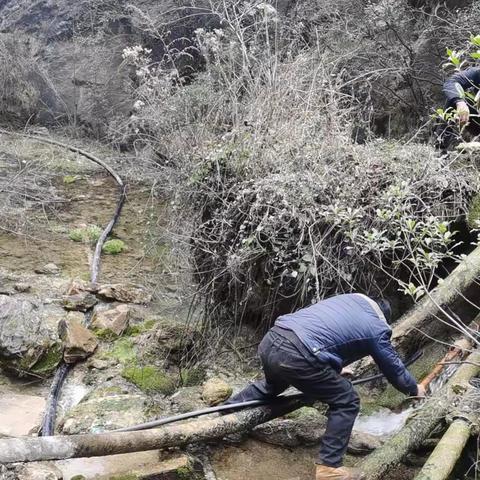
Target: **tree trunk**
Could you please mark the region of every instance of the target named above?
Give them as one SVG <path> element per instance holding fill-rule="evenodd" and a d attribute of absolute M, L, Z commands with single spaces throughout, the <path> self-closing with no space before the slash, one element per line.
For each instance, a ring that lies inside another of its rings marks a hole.
<path fill-rule="evenodd" d="M 442 389 L 436 394 L 429 398 L 402 430 L 396 434 L 380 448 L 366 458 L 359 467 L 365 473 L 368 480 L 379 480 L 387 478 L 386 474 L 401 461 L 411 451 L 420 447 L 440 421 L 447 415 L 454 404 L 469 387 L 469 381 L 480 372 L 480 352 L 476 351 L 468 357 L 468 362 L 461 365 L 457 371 Z"/>
<path fill-rule="evenodd" d="M 468 421 L 460 418 L 453 421 L 445 434 L 440 441 L 423 467 L 421 471 L 415 478 L 415 480 L 444 480 L 448 479 L 470 436 L 472 428 L 472 424 Z"/>
<path fill-rule="evenodd" d="M 175 446 L 175 447 L 218 439 L 230 434 L 247 431 L 260 424 L 299 408 L 304 404 L 297 400 L 292 400 L 226 415 L 221 417 L 192 421 L 178 425 L 174 424 L 161 428 L 142 431 L 46 437 L 28 437 L 0 439 L 0 464 L 23 462 L 55 460 L 83 457 L 103 456 L 123 453 L 152 450 Z"/>
<path fill-rule="evenodd" d="M 427 295 L 411 310 L 405 314 L 397 321 L 393 330 L 392 341 L 396 348 L 404 355 L 410 354 L 431 338 L 440 339 L 455 330 L 451 322 L 440 310 L 451 309 L 467 325 L 471 322 L 478 313 L 475 300 L 478 295 L 479 287 L 476 282 L 480 274 L 480 247 L 477 247 L 435 288 Z M 469 298 L 472 303 L 467 302 Z"/>

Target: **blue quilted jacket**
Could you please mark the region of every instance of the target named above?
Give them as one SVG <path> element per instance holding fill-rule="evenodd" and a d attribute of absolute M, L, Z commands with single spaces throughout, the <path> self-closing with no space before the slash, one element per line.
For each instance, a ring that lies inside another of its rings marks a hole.
<path fill-rule="evenodd" d="M 417 382 L 405 367 L 391 343 L 390 339 L 392 332 L 376 302 L 363 294 L 344 294 L 327 299 L 291 314 L 280 316 L 275 323 L 279 327 L 293 331 L 301 341 L 319 360 L 332 366 L 339 373 L 343 367 L 365 356 L 371 355 L 381 371 L 392 385 L 400 391 L 408 395 L 417 395 Z"/>

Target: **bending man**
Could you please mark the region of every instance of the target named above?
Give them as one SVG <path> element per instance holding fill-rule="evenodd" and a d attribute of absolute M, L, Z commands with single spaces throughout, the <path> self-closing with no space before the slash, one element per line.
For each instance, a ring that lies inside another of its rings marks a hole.
<path fill-rule="evenodd" d="M 266 379 L 252 384 L 226 402 L 227 404 L 253 400 L 267 400 L 277 396 L 290 386 L 294 386 L 308 397 L 329 404 L 328 421 L 316 464 L 316 480 L 359 480 L 363 478 L 361 473 L 343 467 L 342 462 L 360 406 L 359 398 L 351 383 L 340 374 L 343 367 L 370 354 L 382 372 L 392 385 L 406 395 L 424 396 L 425 392 L 406 369 L 390 342 L 391 330 L 387 322 L 390 317 L 390 307 L 387 301 L 381 299 L 377 302 L 362 294 L 346 294 L 327 299 L 307 308 L 279 317 L 260 344 L 259 353 Z"/>

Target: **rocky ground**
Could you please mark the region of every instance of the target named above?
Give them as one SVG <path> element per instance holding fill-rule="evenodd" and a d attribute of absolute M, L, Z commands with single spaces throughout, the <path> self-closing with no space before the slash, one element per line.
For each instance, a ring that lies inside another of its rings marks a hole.
<path fill-rule="evenodd" d="M 38 431 L 53 373 L 61 361 L 76 364 L 62 391 L 56 425 L 57 434 L 70 434 L 106 431 L 217 404 L 258 374 L 258 365 L 254 359 L 255 343 L 248 337 L 211 345 L 207 361 L 198 347 L 204 346 L 201 328 L 188 315 L 189 294 L 188 283 L 172 256 L 168 243 L 160 241 L 165 209 L 161 199 L 151 197 L 148 185 L 134 180 L 130 182 L 127 202 L 111 239 L 122 241 L 119 253 L 104 252 L 99 285 L 89 285 L 89 268 L 95 239 L 112 214 L 117 197 L 114 183 L 101 171 L 75 156 L 50 147 L 33 148 L 28 141 L 3 138 L 0 159 L 3 175 L 19 175 L 25 162 L 40 161 L 50 173 L 51 186 L 60 202 L 54 209 L 42 209 L 35 205 L 22 209 L 29 226 L 26 233 L 0 232 L 0 436 L 35 435 Z M 1 474 L 6 478 L 35 479 L 128 478 L 200 478 L 211 478 L 214 470 L 218 479 L 310 479 L 315 451 L 325 426 L 324 406 L 305 408 L 289 416 L 256 428 L 249 440 L 233 437 L 219 444 L 186 452 L 154 452 L 97 459 L 68 461 L 42 465 L 19 466 Z M 396 408 L 404 398 L 388 389 L 381 393 L 366 387 L 362 390 L 364 415 L 382 408 Z M 363 456 L 382 443 L 384 433 L 363 428 L 352 436 L 349 453 Z M 442 352 L 432 352 L 416 367 L 418 377 L 426 372 Z M 414 470 L 406 469 L 401 478 L 409 478 Z"/>

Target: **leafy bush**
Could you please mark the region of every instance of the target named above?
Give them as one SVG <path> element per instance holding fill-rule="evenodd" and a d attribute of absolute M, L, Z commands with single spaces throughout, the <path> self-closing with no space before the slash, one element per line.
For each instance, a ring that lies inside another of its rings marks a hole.
<path fill-rule="evenodd" d="M 114 240 L 110 240 L 106 241 L 102 248 L 102 251 L 107 254 L 115 255 L 121 253 L 125 248 L 125 244 L 122 240 L 116 239 L 112 239 Z"/>
<path fill-rule="evenodd" d="M 244 12 L 229 8 L 222 12 L 223 30 L 197 30 L 196 48 L 202 53 L 205 69 L 185 85 L 175 69 L 152 61 L 150 51 L 138 46 L 124 53 L 135 69 L 138 87 L 135 91 L 135 113 L 126 129 L 141 138 L 155 155 L 162 186 L 175 197 L 173 219 L 181 241 L 190 234 L 193 265 L 208 320 L 248 319 L 269 323 L 277 314 L 335 293 L 358 290 L 374 294 L 398 289 L 418 299 L 435 282 L 436 272 L 443 259 L 452 255 L 456 240 L 451 225 L 465 213 L 468 200 L 478 184 L 474 169 L 458 161 L 439 158 L 429 147 L 411 142 L 405 146 L 395 142 L 373 140 L 367 133 L 364 146 L 351 143 L 364 108 L 350 87 L 355 81 L 342 60 L 319 48 L 302 49 L 301 35 L 281 23 L 274 9 L 246 5 Z M 375 17 L 387 29 L 390 2 L 383 2 Z M 174 52 L 179 57 L 189 52 Z"/>

